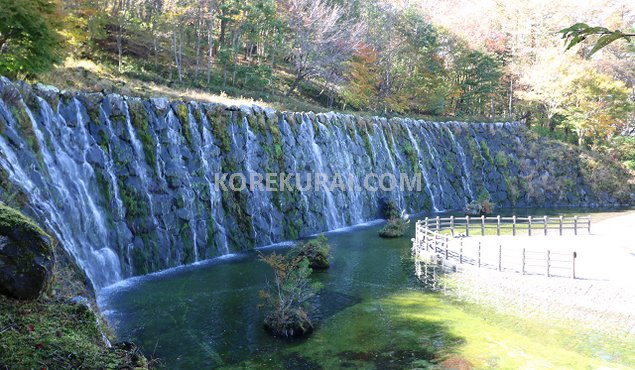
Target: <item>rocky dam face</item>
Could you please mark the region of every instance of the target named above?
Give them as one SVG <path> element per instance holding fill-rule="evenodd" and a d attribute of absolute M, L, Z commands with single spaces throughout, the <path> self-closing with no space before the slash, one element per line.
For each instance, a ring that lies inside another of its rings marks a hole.
<path fill-rule="evenodd" d="M 76 260 L 97 289 L 134 275 L 143 274 L 380 218 L 381 203 L 390 199 L 407 212 L 434 212 L 462 209 L 470 200 L 489 199 L 499 207 L 614 206 L 631 204 L 633 197 L 628 173 L 615 163 L 570 146 L 536 137 L 520 123 L 439 123 L 397 118 L 362 117 L 331 113 L 324 114 L 279 112 L 258 107 L 126 97 L 112 94 L 61 92 L 54 88 L 0 79 L 0 200 L 27 213 L 43 225 Z M 307 181 L 274 191 L 253 185 L 253 174 L 293 174 Z M 307 187 L 308 179 L 320 173 L 332 181 Z M 336 176 L 363 186 L 354 187 L 332 186 Z M 422 179 L 419 189 L 399 186 L 405 180 Z M 226 178 L 229 188 L 218 185 L 222 175 L 241 174 Z M 247 187 L 232 183 L 241 178 Z M 385 186 L 394 178 L 398 186 Z"/>

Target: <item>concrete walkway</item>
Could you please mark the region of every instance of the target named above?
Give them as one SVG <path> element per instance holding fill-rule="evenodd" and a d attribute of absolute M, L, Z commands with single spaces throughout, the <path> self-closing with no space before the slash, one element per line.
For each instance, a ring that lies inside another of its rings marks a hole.
<path fill-rule="evenodd" d="M 454 287 L 451 294 L 473 302 L 490 305 L 505 311 L 511 310 L 524 316 L 548 317 L 555 320 L 572 320 L 597 329 L 617 331 L 635 335 L 635 211 L 624 214 L 598 222 L 592 226 L 592 234 L 557 236 L 493 236 L 464 238 L 464 251 L 466 255 L 474 256 L 479 240 L 483 245 L 482 258 L 498 258 L 498 244 L 503 245 L 503 256 L 520 256 L 522 249 L 541 251 L 549 250 L 567 253 L 577 252 L 576 268 L 578 279 L 529 275 L 465 266 L 460 273 L 451 275 L 449 279 Z"/>
<path fill-rule="evenodd" d="M 635 281 L 635 212 L 607 219 L 592 225 L 591 235 L 584 231 L 575 236 L 571 230 L 562 236 L 558 236 L 557 230 L 549 230 L 547 237 L 540 231 L 535 231 L 533 236 L 473 236 L 463 238 L 463 253 L 467 258 L 476 259 L 478 254 L 478 244 L 481 243 L 481 261 L 493 265 L 498 265 L 498 247 L 502 245 L 503 257 L 503 266 L 517 266 L 520 271 L 522 256 L 522 249 L 525 248 L 527 258 L 534 258 L 541 261 L 546 260 L 546 251 L 549 250 L 554 253 L 552 260 L 569 260 L 574 252 L 577 252 L 576 267 L 576 277 L 580 279 L 587 279 L 620 282 Z M 554 263 L 554 266 L 560 266 L 568 268 L 561 271 L 556 267 L 552 273 L 568 276 L 571 264 L 560 263 Z M 528 266 L 527 271 L 533 274 L 545 274 L 544 269 Z M 452 249 L 458 250 L 459 239 L 454 239 Z"/>

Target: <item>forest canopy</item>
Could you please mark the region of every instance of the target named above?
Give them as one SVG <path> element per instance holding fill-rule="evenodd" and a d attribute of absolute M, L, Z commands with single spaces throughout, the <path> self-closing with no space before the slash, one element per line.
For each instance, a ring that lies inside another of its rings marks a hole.
<path fill-rule="evenodd" d="M 138 80 L 145 89 L 151 83 L 177 90 L 189 89 L 246 97 L 279 104 L 290 110 L 340 110 L 441 119 L 520 120 L 543 134 L 584 145 L 605 148 L 615 135 L 633 129 L 633 101 L 635 94 L 635 44 L 616 38 L 599 50 L 590 42 L 563 43 L 561 31 L 576 24 L 600 25 L 629 36 L 635 27 L 635 4 L 629 0 L 551 1 L 385 0 L 105 0 L 95 1 L 81 0 L 0 0 L 0 74 L 15 78 L 28 78 L 65 87 L 126 93 Z"/>

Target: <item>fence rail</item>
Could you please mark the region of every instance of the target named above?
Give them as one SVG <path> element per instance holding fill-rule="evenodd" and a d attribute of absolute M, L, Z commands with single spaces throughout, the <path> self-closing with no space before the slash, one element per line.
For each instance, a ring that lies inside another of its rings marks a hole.
<path fill-rule="evenodd" d="M 547 276 L 557 276 L 576 277 L 576 252 L 563 252 L 559 251 L 504 248 L 501 244 L 494 246 L 485 246 L 481 240 L 476 246 L 464 246 L 464 236 L 470 236 L 470 228 L 480 228 L 482 237 L 486 235 L 485 230 L 496 229 L 496 235 L 501 235 L 501 230 L 511 230 L 513 236 L 517 236 L 520 230 L 526 230 L 529 236 L 534 232 L 541 231 L 544 235 L 548 235 L 549 230 L 557 230 L 559 235 L 563 235 L 565 230 L 573 230 L 576 236 L 581 231 L 591 232 L 591 217 L 563 217 L 551 218 L 547 216 L 539 217 L 528 216 L 524 217 L 473 217 L 467 217 L 427 218 L 416 222 L 416 238 L 412 239 L 415 258 L 417 275 L 423 280 L 427 279 L 427 267 L 422 268 L 419 262 L 423 255 L 434 256 L 440 259 L 444 265 L 450 262 L 484 268 L 528 274 L 543 274 Z M 455 232 L 460 231 L 465 231 L 464 235 L 456 236 Z M 442 234 L 446 230 L 450 230 L 450 235 Z"/>
<path fill-rule="evenodd" d="M 558 230 L 559 235 L 563 235 L 566 230 L 572 230 L 576 236 L 581 230 L 591 234 L 591 216 L 585 216 L 563 217 L 565 216 L 553 217 L 546 216 L 538 217 L 519 217 L 515 216 L 509 217 L 503 217 L 499 216 L 491 217 L 482 216 L 478 217 L 471 216 L 459 217 L 452 216 L 443 218 L 437 216 L 434 218 L 427 217 L 423 220 L 417 221 L 426 227 L 437 231 L 448 230 L 453 237 L 456 232 L 464 232 L 468 237 L 474 228 L 480 229 L 480 235 L 485 236 L 485 230 L 496 230 L 499 237 L 502 230 L 509 230 L 515 237 L 519 231 L 527 231 L 529 236 L 537 232 L 547 235 L 550 230 Z"/>

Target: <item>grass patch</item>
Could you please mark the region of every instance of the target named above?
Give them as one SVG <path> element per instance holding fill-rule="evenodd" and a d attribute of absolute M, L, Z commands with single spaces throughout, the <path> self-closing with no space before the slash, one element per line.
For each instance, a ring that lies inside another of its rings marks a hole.
<path fill-rule="evenodd" d="M 87 307 L 82 304 L 78 304 L 52 300 L 43 300 L 32 302 L 16 301 L 0 296 L 0 363 L 9 368 L 22 369 L 38 369 L 42 368 L 61 369 L 94 369 L 147 368 L 146 358 L 135 351 L 130 352 L 119 347 L 108 348 L 104 345 L 95 314 Z"/>
<path fill-rule="evenodd" d="M 320 364 L 324 369 L 341 368 L 373 369 L 394 368 L 475 368 L 479 369 L 496 368 L 504 369 L 521 368 L 533 369 L 608 368 L 627 368 L 635 365 L 635 350 L 625 340 L 598 333 L 589 333 L 575 326 L 568 326 L 532 321 L 487 310 L 480 306 L 454 302 L 437 294 L 418 291 L 408 291 L 354 305 L 337 314 L 322 324 L 309 340 L 263 359 L 254 357 L 238 367 L 248 369 L 251 365 L 267 363 L 274 365 L 294 360 L 307 364 Z M 611 360 L 603 359 L 601 354 L 611 353 Z"/>

